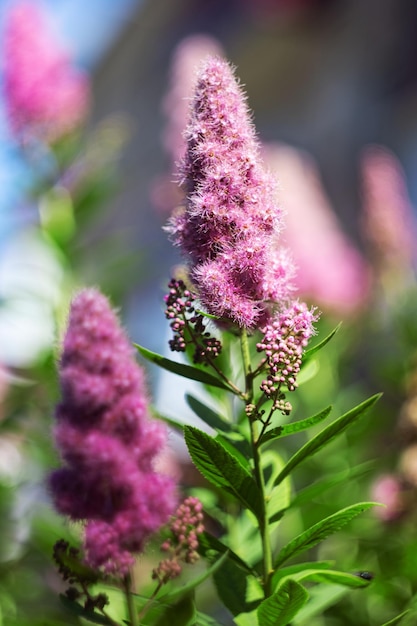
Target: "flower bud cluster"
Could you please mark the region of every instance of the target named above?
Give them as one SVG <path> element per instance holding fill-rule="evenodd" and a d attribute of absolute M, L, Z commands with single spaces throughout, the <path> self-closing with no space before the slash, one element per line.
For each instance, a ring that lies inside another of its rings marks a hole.
<path fill-rule="evenodd" d="M 193 303 L 197 297 L 191 291 L 187 289 L 185 283 L 181 280 L 172 279 L 169 283 L 169 292 L 165 297 L 166 306 L 165 315 L 167 319 L 171 320 L 170 326 L 175 336 L 168 342 L 172 351 L 185 352 L 188 345 L 192 345 L 194 349 L 193 359 L 194 363 L 208 364 L 209 360 L 215 359 L 220 354 L 222 346 L 221 342 L 207 331 L 204 322 L 204 316 L 196 311 Z"/>
<path fill-rule="evenodd" d="M 146 540 L 167 521 L 175 506 L 174 483 L 170 478 L 155 471 L 153 463 L 165 442 L 166 434 L 163 425 L 149 419 L 143 372 L 135 362 L 133 351 L 105 297 L 94 289 L 86 289 L 73 299 L 59 369 L 62 400 L 56 411 L 55 439 L 65 465 L 51 474 L 49 482 L 55 506 L 60 513 L 85 523 L 84 547 L 87 565 L 111 574 L 123 575 L 134 562 L 133 553 L 142 551 Z"/>
<path fill-rule="evenodd" d="M 197 550 L 199 545 L 198 536 L 204 532 L 202 505 L 198 498 L 190 496 L 179 506 L 171 521 L 169 528 L 172 537 L 163 542 L 161 550 L 169 553 L 169 557 L 161 561 L 158 566 L 153 572 L 153 578 L 164 584 L 170 580 L 180 576 L 182 569 L 181 562 L 191 564 L 195 563 L 199 558 Z"/>
<path fill-rule="evenodd" d="M 263 328 L 264 337 L 257 345 L 257 351 L 265 353 L 265 362 L 268 373 L 267 377 L 262 382 L 260 386 L 261 390 L 269 398 L 277 398 L 277 409 L 287 412 L 287 407 L 282 394 L 280 396 L 281 387 L 285 387 L 290 391 L 294 391 L 298 385 L 297 376 L 300 370 L 303 352 L 314 332 L 313 324 L 318 318 L 313 309 L 308 309 L 306 304 L 294 301 L 287 309 L 277 315 L 274 321 Z"/>

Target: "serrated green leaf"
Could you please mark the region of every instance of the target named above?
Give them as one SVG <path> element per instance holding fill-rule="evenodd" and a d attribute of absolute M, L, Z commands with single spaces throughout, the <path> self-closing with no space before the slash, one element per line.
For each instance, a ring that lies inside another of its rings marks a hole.
<path fill-rule="evenodd" d="M 208 373 L 201 369 L 173 361 L 161 355 L 151 351 L 137 344 L 133 344 L 144 358 L 164 369 L 178 375 L 188 379 L 197 381 L 207 385 L 218 387 L 222 389 L 230 390 L 229 386 L 218 378 Z"/>
<path fill-rule="evenodd" d="M 307 361 L 311 359 L 311 357 L 322 349 L 335 335 L 340 329 L 342 325 L 342 322 L 340 322 L 324 339 L 317 344 L 311 348 L 305 351 L 303 357 L 303 363 L 307 363 Z"/>
<path fill-rule="evenodd" d="M 278 588 L 275 594 L 263 601 L 258 608 L 257 613 L 259 626 L 287 626 L 294 617 L 306 602 L 308 598 L 308 594 L 305 588 L 297 582 L 291 579 L 286 579 Z"/>
<path fill-rule="evenodd" d="M 213 578 L 219 598 L 229 611 L 235 616 L 243 612 L 248 612 L 254 610 L 259 604 L 260 600 L 247 601 L 248 581 L 248 574 L 239 567 L 231 560 L 227 559 L 223 564 L 221 568 L 216 571 Z"/>
<path fill-rule="evenodd" d="M 313 416 L 305 419 L 273 428 L 265 433 L 261 440 L 261 444 L 265 443 L 271 440 L 284 437 L 293 434 L 303 431 L 311 427 L 316 425 L 328 417 L 333 407 L 329 406 Z"/>
<path fill-rule="evenodd" d="M 376 394 L 352 409 L 348 412 L 337 419 L 309 441 L 291 457 L 278 476 L 275 481 L 276 486 L 296 467 L 303 461 L 313 455 L 344 432 L 349 427 L 365 414 L 376 402 L 380 398 L 381 394 Z"/>
<path fill-rule="evenodd" d="M 232 550 L 218 539 L 206 531 L 204 531 L 199 537 L 199 544 L 198 551 L 201 556 L 207 557 L 210 551 L 214 551 L 223 554 L 227 553 L 229 559 L 233 560 L 236 564 L 248 574 L 256 574 L 256 572 Z"/>
<path fill-rule="evenodd" d="M 274 564 L 274 568 L 278 567 L 284 562 L 302 552 L 311 548 L 342 528 L 356 516 L 374 506 L 378 503 L 368 502 L 363 502 L 345 508 L 332 515 L 331 515 L 320 521 L 296 537 L 285 546 L 281 550 Z"/>
<path fill-rule="evenodd" d="M 90 621 L 90 622 L 104 626 L 113 626 L 113 622 L 105 616 L 97 613 L 93 611 L 87 610 L 81 605 L 77 602 L 71 600 L 64 595 L 60 593 L 59 597 L 62 604 L 70 611 L 74 614 L 79 616 L 86 620 Z"/>
<path fill-rule="evenodd" d="M 410 613 L 410 610 L 408 609 L 397 616 L 381 625 L 382 626 L 393 626 L 401 621 L 403 617 Z"/>
<path fill-rule="evenodd" d="M 159 617 L 155 623 L 155 626 L 194 626 L 195 624 L 196 610 L 195 612 L 194 594 L 190 592 L 180 598 L 176 603 L 169 605 Z"/>
<path fill-rule="evenodd" d="M 315 561 L 311 562 L 307 562 L 299 563 L 275 570 L 273 575 L 271 581 L 272 588 L 275 588 L 279 581 L 284 578 L 289 577 L 293 578 L 298 573 L 308 569 L 324 570 L 328 570 L 334 565 L 334 561 Z"/>
<path fill-rule="evenodd" d="M 232 424 L 205 404 L 190 394 L 186 394 L 185 397 L 187 403 L 197 416 L 213 429 L 225 432 L 230 432 L 233 428 Z"/>
<path fill-rule="evenodd" d="M 250 509 L 256 516 L 260 515 L 262 510 L 262 496 L 254 480 L 247 469 L 218 442 L 207 434 L 192 426 L 184 426 L 185 441 L 194 464 L 206 479 L 216 486 L 224 489 L 238 499 L 245 507 Z"/>

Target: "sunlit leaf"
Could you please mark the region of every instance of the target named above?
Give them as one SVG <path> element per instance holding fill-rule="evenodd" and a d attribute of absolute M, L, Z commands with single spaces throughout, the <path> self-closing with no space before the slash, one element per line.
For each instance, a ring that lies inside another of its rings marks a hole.
<path fill-rule="evenodd" d="M 216 486 L 224 489 L 229 493 L 235 496 L 245 507 L 250 509 L 256 516 L 260 515 L 262 508 L 262 499 L 261 494 L 254 480 L 248 470 L 241 465 L 238 459 L 234 456 L 212 437 L 196 428 L 191 426 L 185 426 L 184 431 L 186 444 L 193 462 L 206 479 Z"/>
<path fill-rule="evenodd" d="M 313 455 L 340 435 L 350 426 L 361 418 L 377 401 L 382 394 L 376 394 L 363 402 L 345 414 L 338 418 L 309 441 L 291 457 L 278 476 L 275 481 L 276 486 L 296 467 L 303 461 Z"/>
<path fill-rule="evenodd" d="M 144 358 L 160 367 L 180 376 L 206 384 L 228 390 L 231 390 L 223 381 L 201 369 L 173 361 L 161 355 L 151 351 L 141 346 L 133 344 Z"/>
<path fill-rule="evenodd" d="M 361 513 L 378 504 L 371 502 L 363 502 L 345 508 L 330 516 L 320 521 L 290 541 L 280 552 L 275 562 L 274 567 L 276 568 L 284 562 L 300 553 L 309 549 L 341 529 L 355 517 Z"/>
<path fill-rule="evenodd" d="M 305 588 L 297 582 L 291 579 L 286 579 L 278 588 L 274 594 L 262 602 L 259 606 L 257 612 L 259 626 L 287 626 L 294 617 L 306 602 L 308 598 L 308 594 Z"/>
<path fill-rule="evenodd" d="M 306 363 L 312 356 L 318 352 L 327 345 L 327 344 L 335 335 L 341 328 L 342 322 L 340 322 L 324 339 L 317 344 L 311 348 L 305 351 L 303 357 L 303 363 Z"/>
<path fill-rule="evenodd" d="M 261 439 L 261 443 L 265 443 L 274 439 L 280 438 L 303 431 L 316 425 L 328 417 L 333 407 L 329 406 L 315 415 L 305 419 L 273 428 L 266 432 Z"/>

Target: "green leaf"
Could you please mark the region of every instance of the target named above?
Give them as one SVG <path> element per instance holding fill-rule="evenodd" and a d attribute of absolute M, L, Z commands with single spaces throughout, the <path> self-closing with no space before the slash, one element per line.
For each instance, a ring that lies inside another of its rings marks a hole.
<path fill-rule="evenodd" d="M 260 600 L 247 601 L 248 581 L 249 575 L 245 572 L 232 561 L 228 559 L 223 564 L 221 568 L 217 570 L 213 577 L 217 592 L 220 599 L 229 611 L 235 616 L 240 613 L 254 610 L 259 604 Z"/>
<path fill-rule="evenodd" d="M 319 569 L 312 567 L 314 568 L 301 571 L 291 577 L 299 582 L 304 581 L 310 581 L 318 583 L 330 583 L 355 588 L 363 588 L 369 586 L 372 580 L 364 579 L 357 575 L 336 570 L 325 570 Z"/>
<path fill-rule="evenodd" d="M 408 609 L 392 619 L 390 621 L 386 622 L 382 625 L 380 626 L 393 626 L 401 621 L 403 617 L 410 613 L 410 610 Z"/>
<path fill-rule="evenodd" d="M 258 517 L 262 509 L 262 496 L 254 480 L 248 470 L 218 442 L 202 431 L 192 426 L 184 426 L 185 441 L 193 462 L 204 477 L 216 486 L 224 489 L 238 499 L 245 507 L 250 509 Z"/>
<path fill-rule="evenodd" d="M 364 502 L 347 507 L 328 517 L 320 521 L 296 537 L 285 546 L 279 553 L 273 568 L 279 567 L 285 561 L 314 546 L 342 528 L 356 516 L 374 506 L 378 503 L 368 502 Z"/>
<path fill-rule="evenodd" d="M 284 462 L 279 454 L 274 450 L 269 449 L 264 452 L 262 456 L 262 465 L 265 483 L 265 490 L 267 505 L 267 514 L 270 527 L 269 532 L 271 532 L 273 523 L 277 522 L 281 519 L 282 515 L 276 516 L 277 512 L 285 511 L 289 505 L 291 497 L 291 483 L 289 478 L 285 480 L 278 486 L 274 488 L 274 479 L 284 465 Z"/>
<path fill-rule="evenodd" d="M 223 554 L 227 554 L 228 558 L 232 560 L 242 569 L 249 574 L 256 574 L 256 571 L 254 570 L 233 551 L 218 539 L 206 531 L 199 536 L 199 544 L 198 551 L 203 557 L 207 557 L 211 550 Z"/>
<path fill-rule="evenodd" d="M 340 329 L 342 322 L 340 322 L 324 339 L 310 349 L 305 351 L 303 357 L 303 364 L 310 360 L 312 356 L 322 349 L 335 335 Z"/>
<path fill-rule="evenodd" d="M 96 624 L 99 624 L 103 626 L 113 626 L 113 623 L 110 619 L 103 615 L 90 610 L 86 610 L 82 605 L 77 602 L 71 600 L 61 593 L 59 596 L 61 602 L 68 610 L 84 619 Z"/>
<path fill-rule="evenodd" d="M 363 402 L 340 417 L 324 429 L 309 441 L 292 456 L 278 476 L 275 481 L 276 486 L 297 466 L 303 461 L 317 452 L 341 434 L 351 425 L 364 415 L 367 410 L 374 405 L 382 394 L 376 394 Z"/>
<path fill-rule="evenodd" d="M 284 581 L 278 588 L 277 592 L 262 602 L 257 611 L 259 626 L 287 626 L 289 623 L 306 602 L 308 598 L 308 594 L 305 588 L 297 582 L 289 578 Z"/>
<path fill-rule="evenodd" d="M 186 394 L 185 397 L 187 403 L 199 418 L 204 421 L 207 425 L 216 430 L 220 430 L 222 432 L 230 432 L 233 428 L 232 424 L 205 404 L 190 394 Z"/>
<path fill-rule="evenodd" d="M 307 562 L 299 563 L 275 570 L 271 580 L 272 587 L 275 588 L 279 581 L 284 578 L 289 577 L 294 577 L 294 575 L 309 569 L 323 570 L 327 570 L 331 568 L 335 561 L 314 561 L 312 562 Z"/>
<path fill-rule="evenodd" d="M 178 375 L 186 378 L 200 382 L 204 384 L 214 386 L 231 391 L 228 385 L 218 378 L 208 373 L 201 369 L 173 361 L 170 360 L 137 344 L 133 344 L 144 358 L 160 367 Z"/>
<path fill-rule="evenodd" d="M 196 624 L 195 620 L 196 616 L 194 598 L 194 594 L 190 592 L 183 596 L 182 596 L 180 600 L 173 604 L 169 605 L 159 617 L 155 623 L 155 626 L 193 626 Z"/>
<path fill-rule="evenodd" d="M 290 423 L 271 429 L 265 433 L 261 440 L 262 444 L 275 439 L 280 438 L 303 431 L 319 423 L 328 417 L 333 407 L 329 406 L 313 416 L 305 419 Z"/>
<path fill-rule="evenodd" d="M 292 500 L 288 508 L 295 508 L 307 503 L 311 503 L 316 498 L 329 489 L 336 486 L 341 483 L 347 483 L 348 481 L 363 475 L 371 470 L 374 465 L 374 462 L 366 462 L 357 466 L 343 470 L 331 476 L 326 476 L 312 484 L 299 491 Z"/>
<path fill-rule="evenodd" d="M 220 623 L 210 616 L 203 613 L 199 611 L 197 611 L 196 620 L 195 624 L 199 626 L 222 626 Z"/>

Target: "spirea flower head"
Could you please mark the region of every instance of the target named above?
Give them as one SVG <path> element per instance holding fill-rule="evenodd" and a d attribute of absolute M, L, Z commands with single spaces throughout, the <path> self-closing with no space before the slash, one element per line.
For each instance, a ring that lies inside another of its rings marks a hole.
<path fill-rule="evenodd" d="M 199 69 L 191 111 L 191 118 L 185 134 L 187 145 L 186 153 L 180 167 L 181 183 L 187 195 L 185 208 L 171 218 L 168 229 L 175 244 L 179 246 L 189 265 L 190 277 L 202 304 L 209 313 L 241 327 L 255 328 L 269 320 L 276 303 L 288 298 L 291 289 L 290 280 L 294 269 L 288 255 L 278 253 L 278 238 L 282 223 L 281 211 L 276 203 L 274 180 L 262 167 L 258 143 L 243 93 L 228 63 L 221 58 L 209 57 Z"/>
<path fill-rule="evenodd" d="M 132 553 L 141 551 L 150 535 L 166 522 L 175 505 L 174 485 L 172 480 L 154 470 L 153 463 L 165 442 L 165 431 L 162 425 L 149 419 L 143 372 L 135 362 L 132 349 L 105 297 L 96 290 L 88 289 L 79 293 L 72 302 L 59 368 L 62 399 L 56 411 L 55 439 L 65 465 L 50 476 L 50 486 L 55 506 L 59 512 L 75 520 L 85 520 L 85 541 L 86 561 L 91 566 L 112 573 L 123 574 L 133 561 Z"/>
<path fill-rule="evenodd" d="M 74 67 L 59 41 L 55 38 L 44 15 L 37 4 L 28 0 L 19 0 L 12 4 L 7 14 L 4 36 L 4 92 L 6 105 L 12 129 L 19 138 L 29 135 L 34 135 L 46 141 L 52 141 L 69 132 L 83 120 L 87 111 L 89 100 L 89 86 L 85 75 Z"/>

